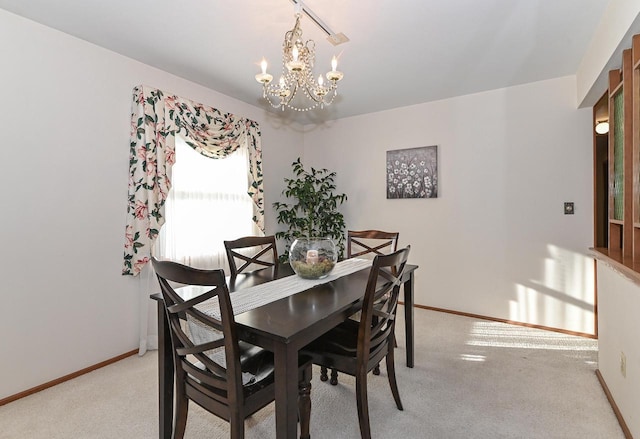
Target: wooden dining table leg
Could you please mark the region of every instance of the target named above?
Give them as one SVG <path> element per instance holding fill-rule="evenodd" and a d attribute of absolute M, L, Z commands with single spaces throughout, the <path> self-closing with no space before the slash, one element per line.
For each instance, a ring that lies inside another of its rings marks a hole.
<path fill-rule="evenodd" d="M 406 357 L 407 367 L 412 368 L 414 367 L 414 291 L 413 287 L 414 283 L 414 275 L 412 270 L 403 286 L 404 294 L 405 327 L 406 345 Z"/>
<path fill-rule="evenodd" d="M 158 365 L 159 405 L 159 439 L 171 439 L 173 427 L 174 376 L 174 368 L 169 327 L 164 307 L 164 302 L 158 301 L 157 305 L 158 335 Z"/>
<path fill-rule="evenodd" d="M 298 351 L 288 344 L 277 344 L 274 348 L 275 386 L 276 435 L 278 439 L 295 439 L 297 436 L 297 412 L 298 406 L 297 402 L 298 390 Z"/>

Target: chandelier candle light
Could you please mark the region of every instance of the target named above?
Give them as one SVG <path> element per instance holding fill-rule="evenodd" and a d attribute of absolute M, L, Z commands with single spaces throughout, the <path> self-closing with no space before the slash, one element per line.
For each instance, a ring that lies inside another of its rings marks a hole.
<path fill-rule="evenodd" d="M 283 73 L 277 84 L 272 84 L 273 76 L 267 72 L 267 61 L 263 58 L 261 64 L 262 73 L 255 75 L 256 80 L 263 85 L 263 96 L 274 108 L 281 107 L 283 111 L 287 107 L 297 111 L 309 111 L 319 106 L 330 105 L 337 94 L 337 82 L 343 78 L 343 73 L 337 70 L 337 59 L 334 55 L 331 64 L 332 69 L 324 75 L 328 81 L 326 84 L 322 75 L 315 79 L 313 71 L 315 56 L 315 43 L 312 39 L 303 42 L 300 21 L 302 14 L 302 5 L 298 1 L 296 8 L 294 29 L 286 32 L 283 44 Z M 300 90 L 309 100 L 308 105 L 304 106 L 294 99 Z M 307 14 L 311 12 L 304 10 Z"/>

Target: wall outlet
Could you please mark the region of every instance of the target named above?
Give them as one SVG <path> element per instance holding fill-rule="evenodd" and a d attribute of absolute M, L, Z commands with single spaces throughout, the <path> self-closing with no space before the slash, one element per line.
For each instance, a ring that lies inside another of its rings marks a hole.
<path fill-rule="evenodd" d="M 620 371 L 622 375 L 622 376 L 626 378 L 626 356 L 624 352 L 621 352 L 620 357 Z"/>

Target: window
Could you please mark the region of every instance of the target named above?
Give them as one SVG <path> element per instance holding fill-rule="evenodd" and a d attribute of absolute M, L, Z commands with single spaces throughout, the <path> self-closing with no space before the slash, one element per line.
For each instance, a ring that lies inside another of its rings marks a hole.
<path fill-rule="evenodd" d="M 176 138 L 176 162 L 172 169 L 172 186 L 165 205 L 165 223 L 160 232 L 156 246 L 156 255 L 194 267 L 207 269 L 224 268 L 225 272 L 229 272 L 223 241 L 250 235 L 257 235 L 259 231 L 252 219 L 253 210 L 251 197 L 247 194 L 248 152 L 246 147 L 242 147 L 223 159 L 212 159 L 195 152 L 179 134 Z"/>

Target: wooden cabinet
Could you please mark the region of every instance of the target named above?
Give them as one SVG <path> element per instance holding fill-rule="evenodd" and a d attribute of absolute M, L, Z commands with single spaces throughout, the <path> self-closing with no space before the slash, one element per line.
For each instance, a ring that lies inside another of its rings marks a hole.
<path fill-rule="evenodd" d="M 640 35 L 634 35 L 632 42 L 632 47 L 629 64 L 630 64 L 628 74 L 631 78 L 631 84 L 629 94 L 625 95 L 625 99 L 630 99 L 628 105 L 625 104 L 625 110 L 629 115 L 624 117 L 625 141 L 631 144 L 632 168 L 631 198 L 630 202 L 632 206 L 633 259 L 640 260 Z"/>
<path fill-rule="evenodd" d="M 608 210 L 607 229 L 608 234 L 607 247 L 596 247 L 597 251 L 640 273 L 640 35 L 634 35 L 632 42 L 632 48 L 622 51 L 622 68 L 609 71 L 608 106 L 609 119 L 608 150 L 608 207 L 597 205 L 594 218 L 598 219 L 597 210 L 603 207 Z M 598 229 L 596 228 L 596 242 L 598 242 Z"/>
<path fill-rule="evenodd" d="M 613 252 L 630 253 L 631 245 L 625 244 L 625 239 L 628 235 L 625 230 L 624 212 L 625 174 L 625 164 L 630 162 L 624 159 L 624 111 L 624 91 L 623 70 L 611 70 L 609 74 L 609 119 L 610 123 L 609 140 L 609 229 L 609 250 Z"/>
<path fill-rule="evenodd" d="M 633 48 L 624 51 L 622 57 L 622 69 L 609 71 L 609 120 L 610 124 L 609 139 L 609 230 L 608 250 L 611 255 L 617 254 L 621 259 L 640 260 L 640 148 L 637 131 L 638 123 L 638 85 L 640 81 L 640 35 L 633 37 Z"/>

